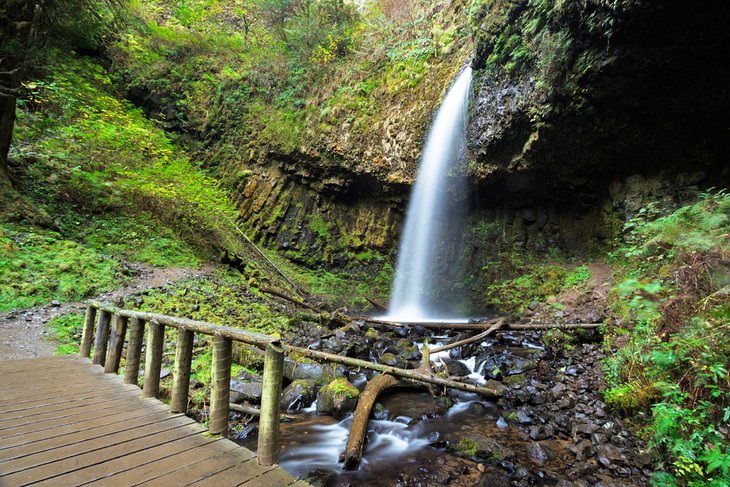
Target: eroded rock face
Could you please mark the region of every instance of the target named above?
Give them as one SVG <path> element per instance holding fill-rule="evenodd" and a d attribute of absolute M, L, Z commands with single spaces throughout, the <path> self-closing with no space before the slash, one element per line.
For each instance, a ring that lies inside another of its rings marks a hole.
<path fill-rule="evenodd" d="M 524 1 L 489 2 L 480 7 L 475 20 L 476 55 L 472 63 L 477 70 L 468 143 L 475 160 L 469 169 L 493 200 L 505 200 L 528 193 L 550 201 L 590 200 L 570 193 L 603 192 L 613 180 L 621 180 L 640 170 L 645 174 L 684 171 L 691 167 L 716 177 L 724 168 L 723 154 L 727 153 L 730 142 L 722 134 L 728 124 L 722 120 L 730 107 L 730 93 L 723 87 L 730 74 L 730 31 L 726 27 L 730 19 L 730 6 L 724 4 L 698 5 L 619 1 L 611 8 L 596 2 L 569 2 L 548 10 Z"/>

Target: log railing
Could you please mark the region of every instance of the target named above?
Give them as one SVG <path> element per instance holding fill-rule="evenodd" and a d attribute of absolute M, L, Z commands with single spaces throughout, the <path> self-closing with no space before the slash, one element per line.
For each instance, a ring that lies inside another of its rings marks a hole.
<path fill-rule="evenodd" d="M 123 382 L 137 385 L 143 338 L 147 324 L 147 337 L 144 367 L 143 396 L 148 397 L 157 397 L 159 390 L 165 327 L 177 328 L 177 336 L 171 404 L 171 411 L 177 413 L 187 413 L 194 333 L 212 336 L 211 396 L 210 403 L 209 431 L 213 434 L 226 434 L 228 429 L 229 399 L 231 372 L 232 342 L 236 341 L 265 350 L 263 393 L 261 405 L 258 446 L 258 464 L 269 465 L 277 463 L 280 447 L 279 437 L 280 399 L 282 385 L 284 350 L 278 339 L 264 334 L 198 321 L 157 314 L 126 310 L 96 301 L 88 301 L 80 348 L 80 357 L 89 358 L 93 346 L 92 363 L 103 366 L 106 373 L 118 373 L 125 340 L 127 340 L 127 350 Z"/>

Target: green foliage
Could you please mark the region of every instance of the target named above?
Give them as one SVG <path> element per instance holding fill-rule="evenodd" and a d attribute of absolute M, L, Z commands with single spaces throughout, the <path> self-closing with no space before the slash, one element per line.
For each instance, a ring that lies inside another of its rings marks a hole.
<path fill-rule="evenodd" d="M 315 233 L 321 238 L 326 241 L 330 240 L 331 236 L 329 232 L 329 224 L 325 222 L 322 216 L 318 214 L 315 214 L 310 217 L 308 225 L 311 230 Z"/>
<path fill-rule="evenodd" d="M 456 450 L 457 450 L 471 457 L 475 457 L 479 449 L 479 444 L 472 439 L 468 438 L 462 438 L 456 445 Z"/>
<path fill-rule="evenodd" d="M 54 339 L 57 343 L 56 354 L 63 355 L 78 354 L 80 338 L 82 333 L 84 318 L 84 313 L 70 313 L 53 318 L 48 322 L 47 327 L 51 332 Z"/>
<path fill-rule="evenodd" d="M 730 196 L 724 191 L 703 193 L 697 202 L 672 211 L 663 209 L 657 204 L 649 205 L 626 223 L 618 250 L 612 254 L 612 262 L 619 267 L 618 283 L 611 293 L 613 324 L 607 336 L 609 343 L 621 342 L 606 361 L 607 404 L 628 412 L 651 407 L 650 446 L 659 459 L 662 470 L 653 480 L 655 485 L 725 485 L 730 466 L 730 454 L 726 432 L 717 426 L 730 420 L 730 379 L 727 368 L 730 358 L 730 301 L 727 296 L 729 275 L 722 262 L 728 258 L 727 237 L 730 227 Z"/>
<path fill-rule="evenodd" d="M 110 217 L 108 224 L 95 225 L 84 237 L 98 231 L 98 239 L 108 238 L 111 245 L 118 245 L 123 238 L 120 232 L 130 230 L 147 242 L 133 252 L 139 260 L 162 264 L 175 263 L 179 266 L 195 262 L 196 258 L 184 250 L 181 240 L 203 248 L 221 247 L 233 252 L 242 250 L 235 222 L 236 211 L 227 194 L 223 191 L 175 146 L 167 135 L 147 119 L 140 110 L 116 99 L 111 93 L 111 81 L 104 69 L 84 58 L 59 56 L 58 63 L 47 79 L 35 82 L 34 106 L 20 113 L 14 157 L 29 160 L 26 176 L 28 180 L 43 180 L 45 185 L 27 185 L 34 188 L 33 199 L 59 212 L 71 213 L 69 220 L 83 221 L 87 213 L 126 213 L 130 218 Z M 153 223 L 150 229 L 132 229 L 137 223 L 150 220 L 151 214 Z M 108 234 L 113 223 L 122 225 L 117 235 Z M 63 229 L 74 233 L 71 225 Z"/>
<path fill-rule="evenodd" d="M 555 265 L 547 265 L 536 264 L 523 267 L 523 274 L 515 278 L 490 285 L 487 290 L 487 298 L 490 303 L 507 312 L 514 313 L 522 313 L 529 303 L 536 300 L 543 300 L 549 296 L 557 294 L 563 289 L 566 279 L 566 270 L 562 267 Z"/>
<path fill-rule="evenodd" d="M 299 266 L 271 252 L 267 254 L 286 274 L 292 278 L 310 294 L 335 306 L 344 306 L 357 309 L 369 306 L 365 297 L 386 301 L 388 297 L 394 275 L 394 268 L 386 262 L 374 276 L 355 272 L 332 272 L 322 269 L 311 269 Z"/>
<path fill-rule="evenodd" d="M 135 262 L 142 262 L 164 267 L 176 266 L 190 268 L 199 266 L 200 260 L 193 250 L 186 243 L 175 236 L 171 230 L 157 223 L 152 215 L 144 214 L 137 217 L 129 217 L 118 215 L 111 215 L 93 220 L 85 223 L 75 222 L 76 230 L 73 222 L 66 226 L 67 233 L 84 242 L 90 248 L 109 254 L 121 256 L 128 260 Z"/>
<path fill-rule="evenodd" d="M 589 268 L 585 265 L 581 265 L 576 267 L 573 271 L 566 276 L 564 284 L 566 288 L 570 288 L 583 286 L 587 283 L 591 276 L 591 272 Z"/>
<path fill-rule="evenodd" d="M 154 289 L 147 292 L 141 305 L 132 297 L 123 305 L 127 308 L 185 317 L 228 326 L 240 327 L 269 334 L 282 332 L 290 327 L 292 321 L 275 310 L 267 299 L 260 295 L 254 294 L 245 287 L 244 277 L 236 271 L 225 272 L 218 270 L 213 276 L 181 280 L 163 289 Z"/>
<path fill-rule="evenodd" d="M 0 311 L 25 308 L 40 304 L 44 304 L 56 299 L 62 301 L 76 301 L 119 286 L 126 278 L 118 261 L 79 244 L 65 239 L 56 232 L 9 224 L 0 224 Z"/>

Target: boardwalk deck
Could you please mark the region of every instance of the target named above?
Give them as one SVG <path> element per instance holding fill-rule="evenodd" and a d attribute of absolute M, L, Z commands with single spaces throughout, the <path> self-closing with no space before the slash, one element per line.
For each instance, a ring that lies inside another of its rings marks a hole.
<path fill-rule="evenodd" d="M 0 487 L 28 485 L 69 486 L 87 485 L 112 486 L 152 485 L 163 486 L 206 485 L 217 486 L 307 486 L 277 466 L 259 466 L 254 453 L 226 439 L 209 437 L 204 427 L 184 415 L 169 413 L 167 407 L 158 400 L 142 398 L 141 390 L 135 386 L 123 384 L 119 377 L 103 373 L 103 367 L 93 366 L 88 359 L 54 357 L 0 362 L 0 376 L 3 380 L 3 393 L 0 397 Z"/>

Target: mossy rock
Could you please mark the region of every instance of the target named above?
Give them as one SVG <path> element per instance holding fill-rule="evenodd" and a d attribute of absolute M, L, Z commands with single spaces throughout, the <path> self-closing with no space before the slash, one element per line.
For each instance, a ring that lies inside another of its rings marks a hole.
<path fill-rule="evenodd" d="M 448 449 L 457 454 L 475 459 L 485 460 L 489 462 L 497 463 L 506 460 L 510 460 L 516 455 L 512 449 L 505 447 L 492 438 L 476 436 L 463 438 Z"/>
<path fill-rule="evenodd" d="M 336 417 L 342 417 L 346 414 L 354 410 L 359 394 L 358 389 L 348 381 L 342 378 L 338 378 L 321 388 L 317 397 L 317 412 L 320 414 L 330 414 Z"/>
<path fill-rule="evenodd" d="M 407 361 L 404 357 L 400 355 L 396 355 L 392 353 L 385 353 L 379 357 L 379 363 L 382 364 L 394 367 L 402 368 L 406 368 L 408 365 Z"/>

